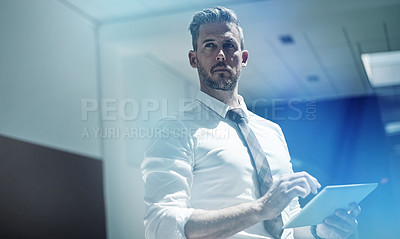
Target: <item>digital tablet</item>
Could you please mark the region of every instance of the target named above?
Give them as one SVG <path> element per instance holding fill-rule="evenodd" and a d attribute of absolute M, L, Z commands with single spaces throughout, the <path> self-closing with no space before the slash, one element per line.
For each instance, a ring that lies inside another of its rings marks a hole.
<path fill-rule="evenodd" d="M 327 186 L 322 190 L 296 215 L 292 218 L 285 224 L 283 228 L 290 228 L 306 226 L 315 225 L 322 223 L 325 218 L 333 214 L 334 214 L 335 210 L 340 208 L 349 209 L 349 205 L 353 202 L 359 203 L 363 199 L 377 187 L 379 183 L 369 183 L 367 184 L 359 184 L 343 185 Z"/>

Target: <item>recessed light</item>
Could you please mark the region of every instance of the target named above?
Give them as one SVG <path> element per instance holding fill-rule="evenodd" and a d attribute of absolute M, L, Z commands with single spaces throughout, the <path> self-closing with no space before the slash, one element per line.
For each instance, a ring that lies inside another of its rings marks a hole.
<path fill-rule="evenodd" d="M 287 45 L 289 45 L 294 44 L 294 40 L 292 36 L 290 35 L 282 35 L 279 37 L 279 41 L 280 40 L 282 44 Z"/>
<path fill-rule="evenodd" d="M 311 75 L 307 76 L 307 81 L 312 82 L 318 82 L 319 81 L 319 77 L 316 75 Z"/>

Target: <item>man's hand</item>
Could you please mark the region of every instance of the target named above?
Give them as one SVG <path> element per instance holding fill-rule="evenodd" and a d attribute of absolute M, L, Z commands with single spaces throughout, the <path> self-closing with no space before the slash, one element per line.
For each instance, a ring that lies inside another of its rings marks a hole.
<path fill-rule="evenodd" d="M 324 224 L 318 224 L 316 229 L 317 235 L 322 238 L 331 239 L 343 239 L 347 238 L 352 234 L 353 234 L 357 227 L 358 223 L 356 219 L 361 211 L 361 209 L 358 204 L 354 203 L 350 204 L 351 209 L 348 211 L 344 209 L 340 209 L 336 210 L 335 214 L 324 219 Z"/>
<path fill-rule="evenodd" d="M 305 172 L 297 172 L 299 173 L 294 173 L 283 175 L 273 184 L 268 192 L 262 197 L 259 200 L 261 207 L 261 211 L 260 216 L 262 220 L 266 220 L 274 218 L 280 214 L 287 206 L 291 201 L 294 197 L 300 197 L 304 198 L 311 193 L 316 194 L 318 190 L 321 186 L 316 178 Z"/>

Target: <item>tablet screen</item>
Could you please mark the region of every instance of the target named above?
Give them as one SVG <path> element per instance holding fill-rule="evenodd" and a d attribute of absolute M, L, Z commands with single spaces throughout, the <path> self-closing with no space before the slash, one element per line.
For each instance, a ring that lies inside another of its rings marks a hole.
<path fill-rule="evenodd" d="M 293 217 L 287 222 L 283 228 L 290 228 L 306 226 L 315 225 L 322 223 L 325 218 L 333 214 L 334 214 L 335 210 L 340 208 L 349 209 L 349 205 L 353 202 L 359 203 L 363 199 L 377 187 L 379 183 L 370 183 L 368 184 L 357 184 L 343 185 L 327 186 L 316 195 L 298 214 Z"/>

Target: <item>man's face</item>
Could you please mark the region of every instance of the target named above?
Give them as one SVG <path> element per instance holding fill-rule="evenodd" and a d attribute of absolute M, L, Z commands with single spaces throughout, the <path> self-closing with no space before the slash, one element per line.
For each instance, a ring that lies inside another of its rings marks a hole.
<path fill-rule="evenodd" d="M 190 63 L 193 68 L 197 68 L 202 87 L 226 91 L 231 91 L 235 89 L 242 69 L 246 64 L 248 55 L 247 51 L 241 51 L 239 35 L 236 25 L 231 23 L 210 23 L 201 25 L 199 31 L 198 46 L 196 52 L 192 51 L 189 54 Z"/>

